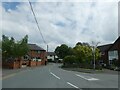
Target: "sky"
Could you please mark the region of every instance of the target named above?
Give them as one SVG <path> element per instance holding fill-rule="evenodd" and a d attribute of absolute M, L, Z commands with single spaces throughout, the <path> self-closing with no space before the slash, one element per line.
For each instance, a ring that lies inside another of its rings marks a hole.
<path fill-rule="evenodd" d="M 62 44 L 66 44 L 71 47 L 74 47 L 77 42 L 86 42 L 91 43 L 92 41 L 99 42 L 101 43 L 98 45 L 102 45 L 112 43 L 117 39 L 118 35 L 118 3 L 116 2 L 99 2 L 95 1 L 97 2 L 32 2 L 32 5 L 37 19 L 42 33 L 45 40 L 49 47 L 49 51 L 54 51 L 56 47 L 61 45 Z M 2 2 L 2 5 L 0 5 L 1 11 L 0 9 L 0 13 L 2 13 L 2 17 L 0 21 L 2 21 L 2 26 L 0 26 L 1 31 L 2 29 L 2 34 L 4 34 L 10 37 L 14 37 L 16 40 L 20 40 L 22 38 L 27 34 L 29 37 L 29 43 L 34 43 L 40 46 L 46 50 L 47 46 L 43 41 L 42 39 L 39 31 L 36 24 L 28 2 Z"/>

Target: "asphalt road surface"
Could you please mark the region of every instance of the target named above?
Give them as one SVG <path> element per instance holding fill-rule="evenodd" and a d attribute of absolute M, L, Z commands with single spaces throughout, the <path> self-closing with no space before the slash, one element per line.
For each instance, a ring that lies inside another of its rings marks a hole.
<path fill-rule="evenodd" d="M 118 88 L 118 75 L 112 74 L 92 74 L 79 72 L 71 71 L 67 71 L 60 68 L 59 69 L 60 64 L 54 64 L 51 63 L 46 66 L 44 66 L 38 67 L 34 69 L 28 68 L 30 69 L 26 69 L 18 73 L 14 73 L 7 76 L 3 77 L 2 83 L 2 87 L 5 88 L 78 88 L 82 90 L 82 88 Z"/>

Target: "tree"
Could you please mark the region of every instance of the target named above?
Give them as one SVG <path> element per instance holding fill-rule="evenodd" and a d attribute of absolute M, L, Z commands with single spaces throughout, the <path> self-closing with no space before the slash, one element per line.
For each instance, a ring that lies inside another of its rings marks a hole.
<path fill-rule="evenodd" d="M 69 47 L 68 50 L 68 55 L 74 55 L 74 51 L 72 47 Z"/>
<path fill-rule="evenodd" d="M 77 46 L 78 45 L 83 45 L 81 44 L 83 43 L 79 42 L 75 45 Z"/>
<path fill-rule="evenodd" d="M 28 53 L 29 48 L 27 42 L 28 44 L 28 36 L 27 34 L 24 38 L 17 43 L 15 45 L 15 49 L 13 49 L 17 52 L 14 54 L 16 57 L 20 57 L 23 56 Z"/>
<path fill-rule="evenodd" d="M 82 64 L 86 65 L 90 65 L 93 60 L 94 56 L 93 58 L 93 53 L 92 48 L 88 43 L 82 42 L 84 43 L 78 42 L 75 47 L 71 48 L 73 47 L 68 47 L 67 45 L 63 44 L 60 46 L 59 46 L 55 49 L 55 53 L 57 54 L 59 58 L 62 58 L 66 63 L 67 61 L 70 62 L 68 61 L 72 62 L 72 60 L 74 57 L 72 56 L 75 56 L 77 62 L 75 62 L 79 64 L 78 65 Z M 98 60 L 100 56 L 100 53 L 98 48 L 96 48 L 95 52 L 95 56 L 96 60 Z M 71 60 L 68 60 L 69 59 Z M 74 60 L 73 61 L 74 63 Z"/>
<path fill-rule="evenodd" d="M 60 57 L 59 50 L 60 52 L 60 46 L 57 46 L 54 52 L 55 52 L 58 57 Z"/>
<path fill-rule="evenodd" d="M 67 56 L 63 59 L 64 66 L 65 65 L 70 65 L 78 63 L 77 62 L 77 57 L 73 55 L 69 55 Z"/>
<path fill-rule="evenodd" d="M 27 45 L 28 41 L 28 36 L 27 35 L 21 40 L 17 42 L 18 41 L 14 41 L 16 40 L 12 37 L 9 39 L 7 36 L 3 35 L 2 38 L 2 54 L 4 59 L 7 59 L 12 58 L 14 61 L 14 57 L 15 58 L 21 57 L 27 54 L 29 49 L 28 47 L 28 43 Z"/>
<path fill-rule="evenodd" d="M 2 41 L 0 39 L 0 49 L 2 49 Z"/>
<path fill-rule="evenodd" d="M 74 47 L 74 50 L 75 54 L 78 58 L 80 63 L 86 63 L 90 64 L 90 63 L 93 59 L 93 55 L 92 48 L 90 46 L 86 45 L 78 45 Z M 95 53 L 96 59 L 97 61 L 100 56 L 99 49 L 96 48 Z"/>
<path fill-rule="evenodd" d="M 85 42 L 83 42 L 82 45 L 86 46 L 90 46 L 89 43 Z"/>
<path fill-rule="evenodd" d="M 13 54 L 13 49 L 14 45 L 15 41 L 14 43 L 14 38 L 10 37 L 12 38 L 10 40 L 7 36 L 3 35 L 2 38 L 2 54 L 3 58 L 7 58 L 11 56 L 12 58 Z"/>
<path fill-rule="evenodd" d="M 86 46 L 90 46 L 89 43 L 85 42 L 81 43 L 83 42 L 80 42 L 76 43 L 76 46 L 79 45 L 77 46 L 81 45 Z"/>
<path fill-rule="evenodd" d="M 63 59 L 64 57 L 68 55 L 69 48 L 66 44 L 62 44 L 62 45 L 57 47 L 55 50 L 55 52 L 58 56 L 58 57 Z"/>

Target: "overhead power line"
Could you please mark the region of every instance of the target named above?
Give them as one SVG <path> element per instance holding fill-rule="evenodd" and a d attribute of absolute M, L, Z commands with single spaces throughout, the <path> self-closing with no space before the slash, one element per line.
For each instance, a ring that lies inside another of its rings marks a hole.
<path fill-rule="evenodd" d="M 34 11 L 32 5 L 30 1 L 28 0 L 30 5 L 30 7 L 34 17 L 36 23 L 41 36 L 44 43 L 46 44 L 46 42 L 44 38 L 39 25 Z"/>

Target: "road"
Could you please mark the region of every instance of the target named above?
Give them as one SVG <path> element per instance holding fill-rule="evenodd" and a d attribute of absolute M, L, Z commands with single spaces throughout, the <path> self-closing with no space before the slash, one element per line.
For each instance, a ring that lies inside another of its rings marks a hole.
<path fill-rule="evenodd" d="M 36 67 L 38 68 L 32 69 L 34 68 L 30 69 L 31 68 L 22 71 L 18 73 L 14 73 L 10 75 L 3 77 L 2 84 L 3 88 L 79 88 L 80 90 L 84 90 L 81 88 L 118 88 L 118 75 L 108 74 L 91 74 L 79 72 L 71 71 L 67 71 L 60 68 L 59 69 L 60 64 L 53 64 L 51 63 L 46 66 Z"/>

